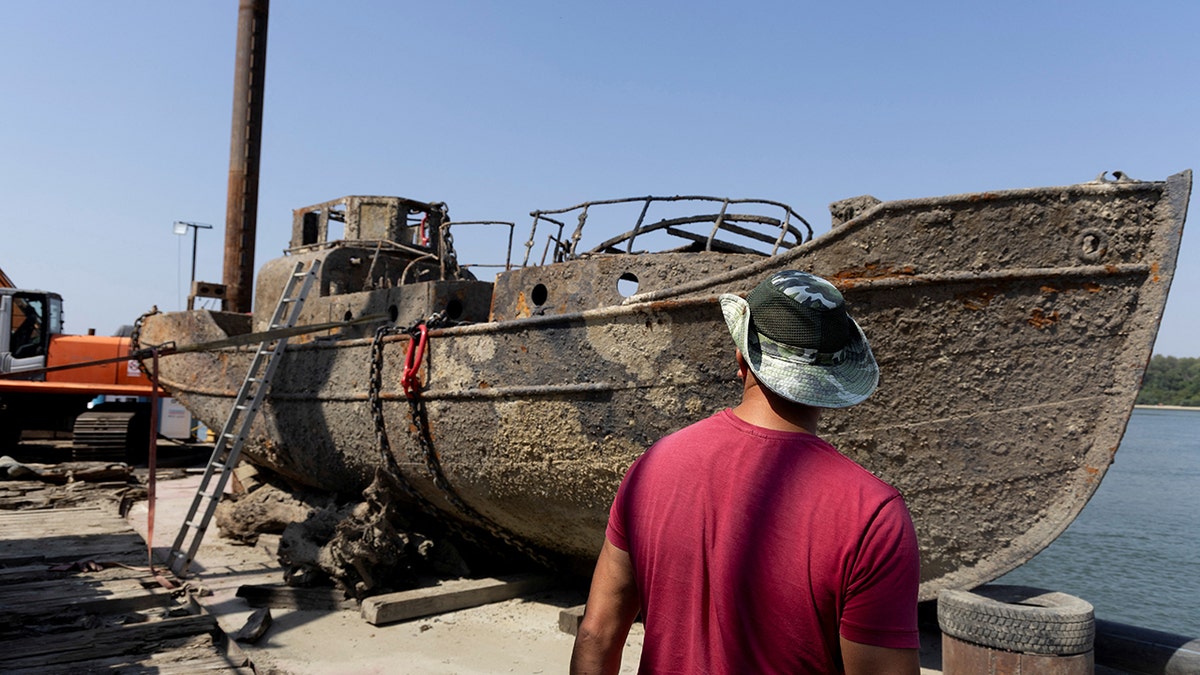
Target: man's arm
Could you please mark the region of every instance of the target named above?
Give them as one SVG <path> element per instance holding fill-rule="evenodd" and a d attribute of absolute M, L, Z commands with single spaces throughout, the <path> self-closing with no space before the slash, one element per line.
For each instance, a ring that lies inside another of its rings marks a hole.
<path fill-rule="evenodd" d="M 570 671 L 572 675 L 615 674 L 619 671 L 622 653 L 628 632 L 640 608 L 640 604 L 631 560 L 628 553 L 613 545 L 606 539 L 599 556 L 593 577 L 585 613 L 579 628 L 571 658 Z"/>
<path fill-rule="evenodd" d="M 853 642 L 843 637 L 839 641 L 846 675 L 917 675 L 920 671 L 919 651 L 915 649 L 900 649 L 880 647 Z"/>

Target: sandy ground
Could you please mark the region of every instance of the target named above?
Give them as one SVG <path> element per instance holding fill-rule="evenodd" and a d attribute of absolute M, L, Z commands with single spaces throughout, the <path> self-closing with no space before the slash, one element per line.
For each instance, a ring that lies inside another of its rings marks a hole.
<path fill-rule="evenodd" d="M 271 609 L 273 624 L 257 644 L 240 644 L 260 674 L 322 675 L 343 674 L 481 675 L 499 673 L 566 673 L 574 638 L 558 628 L 560 610 L 584 603 L 584 589 L 542 592 L 523 598 L 377 627 L 362 619 L 358 610 L 305 610 Z M 239 545 L 220 537 L 214 524 L 206 535 L 192 567 L 190 580 L 213 593 L 198 600 L 215 616 L 226 634 L 233 634 L 244 626 L 254 609 L 235 594 L 242 585 L 283 583 L 283 575 L 268 537 L 258 546 Z M 148 502 L 136 503 L 129 514 L 130 523 L 152 543 L 157 559 L 164 561 L 195 494 L 201 477 L 197 476 L 158 482 L 153 539 L 147 531 Z M 941 673 L 940 636 L 922 634 L 922 674 Z M 640 623 L 634 625 L 625 649 L 621 673 L 636 673 L 643 635 Z"/>
<path fill-rule="evenodd" d="M 476 608 L 377 627 L 363 620 L 357 610 L 324 611 L 271 609 L 273 624 L 259 643 L 241 645 L 260 673 L 321 674 L 421 673 L 431 675 L 513 673 L 566 673 L 574 638 L 558 628 L 560 610 L 583 603 L 583 590 L 545 592 Z M 269 543 L 252 546 L 238 545 L 220 537 L 214 524 L 206 535 L 193 565 L 191 581 L 213 592 L 198 600 L 214 615 L 228 635 L 243 627 L 254 609 L 235 594 L 242 584 L 282 584 L 283 576 Z M 200 476 L 158 482 L 152 545 L 158 559 L 164 561 L 196 492 Z M 622 673 L 635 673 L 642 639 L 641 626 L 635 624 L 625 651 Z M 143 537 L 147 537 L 148 503 L 140 502 L 132 508 L 128 519 Z"/>

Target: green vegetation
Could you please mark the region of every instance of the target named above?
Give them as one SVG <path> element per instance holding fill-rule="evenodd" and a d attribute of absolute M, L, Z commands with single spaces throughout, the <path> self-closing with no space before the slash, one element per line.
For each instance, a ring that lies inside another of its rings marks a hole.
<path fill-rule="evenodd" d="M 1136 400 L 1136 404 L 1156 405 L 1200 406 L 1200 358 L 1179 358 L 1170 356 L 1154 355 L 1146 370 L 1142 388 Z"/>

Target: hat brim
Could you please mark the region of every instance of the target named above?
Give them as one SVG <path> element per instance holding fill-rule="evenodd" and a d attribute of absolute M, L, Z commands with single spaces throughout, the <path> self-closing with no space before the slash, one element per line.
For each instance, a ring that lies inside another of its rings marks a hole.
<path fill-rule="evenodd" d="M 824 365 L 811 362 L 811 358 L 750 330 L 750 308 L 746 300 L 734 294 L 722 294 L 719 299 L 724 318 L 733 340 L 759 383 L 785 399 L 811 406 L 825 408 L 842 408 L 852 406 L 868 398 L 878 386 L 879 370 L 864 334 L 856 322 L 850 319 L 853 329 L 849 342 L 843 349 L 836 363 Z"/>

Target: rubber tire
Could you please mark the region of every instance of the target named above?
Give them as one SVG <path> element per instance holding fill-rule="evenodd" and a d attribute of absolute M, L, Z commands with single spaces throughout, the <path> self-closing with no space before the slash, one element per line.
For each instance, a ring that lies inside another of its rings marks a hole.
<path fill-rule="evenodd" d="M 1095 636 L 1094 608 L 1090 603 L 1068 594 L 1021 586 L 992 585 L 979 587 L 973 591 L 945 590 L 938 595 L 937 606 L 939 626 L 944 633 L 969 643 L 1020 653 L 1051 655 L 1069 655 L 1082 654 L 1092 650 Z"/>

